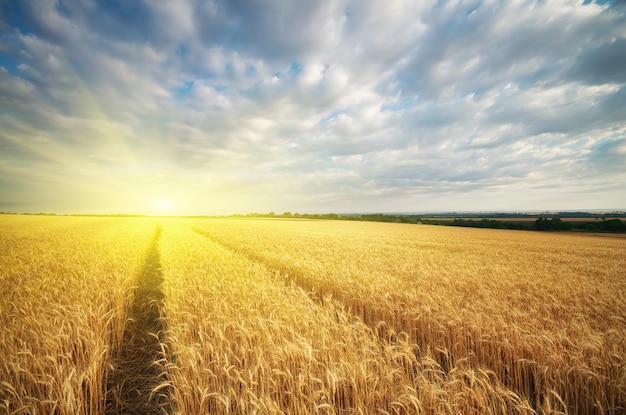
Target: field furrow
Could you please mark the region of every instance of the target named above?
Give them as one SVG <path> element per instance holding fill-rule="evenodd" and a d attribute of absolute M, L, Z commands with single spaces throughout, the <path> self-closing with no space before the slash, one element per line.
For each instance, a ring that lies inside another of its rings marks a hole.
<path fill-rule="evenodd" d="M 112 369 L 108 381 L 106 414 L 158 414 L 167 413 L 170 389 L 167 384 L 162 345 L 164 341 L 164 318 L 162 314 L 164 295 L 162 291 L 163 277 L 161 269 L 160 255 L 158 245 L 162 228 L 157 227 L 156 233 L 144 261 L 141 271 L 138 276 L 121 347 L 112 353 Z"/>

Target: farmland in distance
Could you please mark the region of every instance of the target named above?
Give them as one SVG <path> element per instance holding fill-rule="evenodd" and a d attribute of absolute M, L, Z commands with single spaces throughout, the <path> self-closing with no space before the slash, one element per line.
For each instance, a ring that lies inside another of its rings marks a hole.
<path fill-rule="evenodd" d="M 0 216 L 0 413 L 166 413 L 189 414 L 212 413 L 397 414 L 624 413 L 626 406 L 626 242 L 624 238 L 383 223 L 271 219 L 106 218 L 34 217 Z M 150 398 L 144 402 L 122 385 L 133 384 Z M 159 370 L 140 370 L 141 365 Z"/>

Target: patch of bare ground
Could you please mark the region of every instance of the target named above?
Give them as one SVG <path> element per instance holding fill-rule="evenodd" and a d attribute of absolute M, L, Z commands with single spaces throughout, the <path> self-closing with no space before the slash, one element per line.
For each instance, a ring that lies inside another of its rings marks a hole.
<path fill-rule="evenodd" d="M 143 265 L 141 273 L 138 277 L 133 300 L 125 330 L 122 348 L 113 352 L 112 361 L 112 370 L 107 383 L 106 415 L 123 414 L 167 414 L 171 412 L 168 398 L 170 390 L 165 369 L 164 337 L 165 328 L 161 314 L 164 295 L 161 288 L 163 279 L 158 245 L 161 231 L 158 226 L 156 232 Z"/>

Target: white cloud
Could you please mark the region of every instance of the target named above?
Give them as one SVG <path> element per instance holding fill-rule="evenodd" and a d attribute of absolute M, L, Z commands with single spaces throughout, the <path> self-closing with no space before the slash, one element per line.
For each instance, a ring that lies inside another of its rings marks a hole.
<path fill-rule="evenodd" d="M 58 184 L 69 200 L 77 201 L 90 182 L 107 183 L 110 204 L 116 191 L 133 200 L 143 197 L 137 188 L 185 188 L 176 192 L 184 205 L 198 213 L 257 210 L 344 211 L 485 208 L 493 206 L 529 208 L 519 195 L 533 193 L 533 203 L 555 208 L 584 208 L 588 192 L 603 188 L 603 183 L 626 182 L 622 153 L 626 127 L 622 111 L 626 103 L 623 49 L 626 38 L 624 9 L 564 0 L 549 2 L 506 1 L 384 2 L 331 1 L 298 3 L 277 0 L 266 2 L 87 2 L 69 0 L 21 4 L 4 10 L 0 54 L 0 165 L 22 190 L 5 181 L 0 187 L 3 200 L 24 198 L 24 209 L 47 210 L 32 203 L 33 177 L 16 166 L 25 165 Z M 626 207 L 626 202 L 607 183 L 606 207 Z M 562 206 L 549 195 L 562 188 Z"/>

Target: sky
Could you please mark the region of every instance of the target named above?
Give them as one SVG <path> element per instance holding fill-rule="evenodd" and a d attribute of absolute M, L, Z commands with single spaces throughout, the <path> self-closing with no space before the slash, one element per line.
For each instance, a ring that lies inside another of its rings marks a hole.
<path fill-rule="evenodd" d="M 246 0 L 107 0 L 0 0 L 0 211 L 15 212 L 211 215 L 260 212 L 327 213 L 626 209 L 626 1 L 586 1 L 452 0 L 448 1 Z"/>

